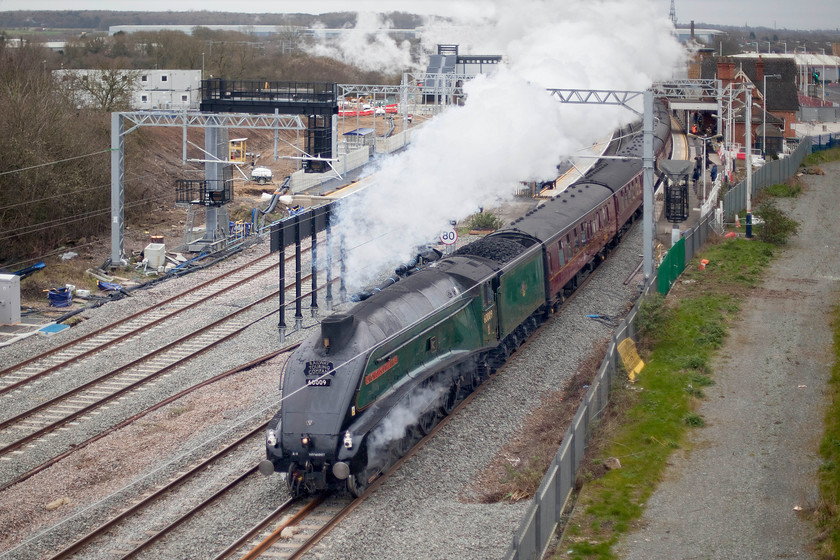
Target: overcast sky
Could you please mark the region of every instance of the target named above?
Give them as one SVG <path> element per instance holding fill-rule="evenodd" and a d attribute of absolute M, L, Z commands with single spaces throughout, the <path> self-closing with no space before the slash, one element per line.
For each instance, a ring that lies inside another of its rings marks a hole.
<path fill-rule="evenodd" d="M 236 11 L 254 13 L 320 13 L 336 11 L 370 11 L 385 12 L 397 10 L 422 14 L 461 15 L 465 13 L 492 9 L 493 2 L 485 0 L 252 0 L 246 3 L 232 3 L 228 0 L 144 0 L 140 2 L 119 0 L 43 0 L 0 0 L 0 10 L 59 10 L 63 9 L 86 10 L 202 11 Z M 761 26 L 780 29 L 836 29 L 840 24 L 840 0 L 811 0 L 802 3 L 789 0 L 675 0 L 677 18 L 682 25 L 692 21 L 723 25 L 738 25 Z M 670 0 L 656 0 L 666 17 L 670 9 Z"/>

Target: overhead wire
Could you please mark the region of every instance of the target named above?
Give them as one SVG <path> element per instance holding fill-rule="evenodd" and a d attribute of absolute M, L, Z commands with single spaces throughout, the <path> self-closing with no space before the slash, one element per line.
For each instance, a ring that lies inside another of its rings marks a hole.
<path fill-rule="evenodd" d="M 16 203 L 0 207 L 0 211 L 6 210 L 20 206 L 46 201 L 55 198 L 70 196 L 93 190 L 107 188 L 109 185 L 100 185 L 96 186 L 69 192 L 49 196 Z"/>
<path fill-rule="evenodd" d="M 108 188 L 112 185 L 109 183 L 77 190 L 39 198 L 0 207 L 0 211 L 10 209 L 19 206 L 41 202 L 56 198 L 74 195 L 92 190 Z M 123 183 L 130 183 L 155 176 L 148 172 L 147 174 L 133 176 L 126 179 Z"/>
<path fill-rule="evenodd" d="M 29 226 L 25 226 L 12 230 L 5 230 L 3 234 L 13 234 L 0 237 L 0 241 L 6 240 L 19 235 L 27 235 L 79 221 L 101 216 L 111 212 L 112 208 L 105 208 L 91 211 Z M 117 148 L 108 148 L 103 150 L 39 164 L 18 169 L 0 172 L 0 177 L 94 156 L 111 152 Z M 0 207 L 0 211 L 45 201 L 60 197 L 64 197 L 107 187 L 111 185 L 100 185 L 66 193 L 53 195 Z M 126 203 L 123 207 L 128 208 L 136 206 L 155 202 L 166 199 L 167 195 Z M 18 265 L 39 260 L 44 257 L 51 256 L 59 253 L 64 249 L 59 249 L 40 256 L 7 265 L 13 267 Z M 128 183 L 150 177 L 151 173 L 129 178 Z M 77 247 L 87 246 L 93 243 L 88 243 Z"/>
<path fill-rule="evenodd" d="M 116 148 L 109 148 L 107 149 L 96 152 L 54 161 L 18 169 L 0 172 L 0 176 L 12 174 L 48 166 L 83 158 L 98 155 L 109 152 Z"/>
<path fill-rule="evenodd" d="M 22 235 L 27 235 L 71 223 L 111 213 L 111 207 L 102 209 L 94 210 L 88 212 L 37 224 L 33 226 L 24 226 L 20 228 L 9 230 L 5 230 L 3 234 L 14 234 L 10 235 L 0 236 L 0 241 Z M 166 199 L 169 195 L 162 195 L 162 196 L 126 203 L 124 207 L 129 208 Z"/>

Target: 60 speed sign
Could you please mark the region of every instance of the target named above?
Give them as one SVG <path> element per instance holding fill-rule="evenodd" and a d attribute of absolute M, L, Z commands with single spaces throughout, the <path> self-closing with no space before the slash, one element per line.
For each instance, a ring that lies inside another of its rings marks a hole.
<path fill-rule="evenodd" d="M 446 245 L 452 245 L 456 243 L 457 239 L 457 233 L 455 229 L 452 228 L 441 231 L 439 238 L 441 242 Z"/>

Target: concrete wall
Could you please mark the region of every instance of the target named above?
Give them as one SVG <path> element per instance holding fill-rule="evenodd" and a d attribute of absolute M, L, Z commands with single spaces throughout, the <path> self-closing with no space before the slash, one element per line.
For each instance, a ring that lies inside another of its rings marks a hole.
<path fill-rule="evenodd" d="M 324 173 L 306 173 L 302 170 L 297 171 L 291 175 L 290 185 L 290 189 L 293 194 L 301 193 L 312 189 L 320 185 L 325 182 L 338 177 L 337 173 L 333 169 Z M 334 163 L 335 169 L 339 170 L 342 174 L 362 166 L 370 161 L 370 147 L 366 146 L 340 157 L 338 162 Z"/>
<path fill-rule="evenodd" d="M 840 122 L 840 107 L 825 107 L 821 108 L 811 107 L 801 107 L 799 113 L 797 120 L 799 122 L 816 122 L 820 123 L 835 122 Z"/>

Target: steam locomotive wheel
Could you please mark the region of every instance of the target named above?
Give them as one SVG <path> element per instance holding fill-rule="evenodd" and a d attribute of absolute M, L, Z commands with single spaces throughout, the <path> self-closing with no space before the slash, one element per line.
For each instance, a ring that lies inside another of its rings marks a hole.
<path fill-rule="evenodd" d="M 458 402 L 458 398 L 460 391 L 460 381 L 450 388 L 443 396 L 441 400 L 439 410 L 445 416 L 449 416 L 455 408 Z"/>
<path fill-rule="evenodd" d="M 439 418 L 439 414 L 437 408 L 434 409 L 428 411 L 421 415 L 418 421 L 418 427 L 420 432 L 424 435 L 428 435 L 438 422 Z"/>
<path fill-rule="evenodd" d="M 373 479 L 375 479 L 375 473 L 372 472 L 372 469 L 367 468 L 358 474 L 350 474 L 347 480 L 347 487 L 350 494 L 357 498 L 361 497 L 368 488 Z"/>
<path fill-rule="evenodd" d="M 459 389 L 457 386 L 450 389 L 443 397 L 441 403 L 440 410 L 443 415 L 447 416 L 452 413 L 456 406 L 458 402 Z"/>
<path fill-rule="evenodd" d="M 442 416 L 447 416 L 453 411 L 459 401 L 459 397 L 462 381 L 458 366 L 454 366 L 445 372 L 438 374 L 436 377 L 437 382 L 444 386 L 449 384 L 449 388 L 446 391 L 439 399 L 437 403 L 437 409 Z"/>
<path fill-rule="evenodd" d="M 389 447 L 389 458 L 388 467 L 392 466 L 412 448 L 417 439 L 417 431 L 414 426 L 408 426 L 403 437 L 394 440 Z"/>

